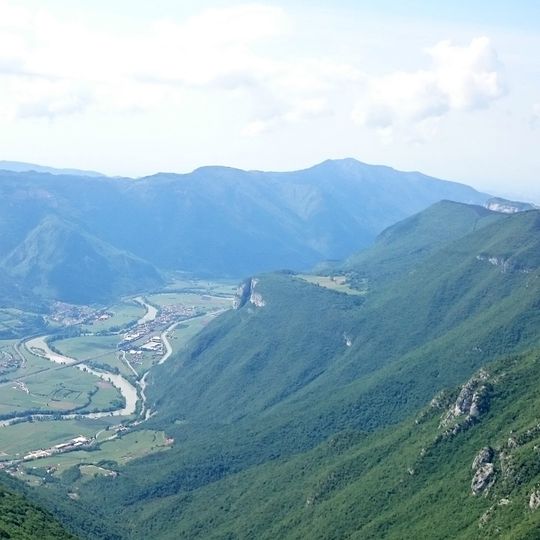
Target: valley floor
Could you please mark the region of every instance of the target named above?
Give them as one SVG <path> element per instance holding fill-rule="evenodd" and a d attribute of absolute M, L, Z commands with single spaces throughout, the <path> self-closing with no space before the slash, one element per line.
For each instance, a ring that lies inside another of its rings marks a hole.
<path fill-rule="evenodd" d="M 0 342 L 0 416 L 0 467 L 32 484 L 39 484 L 75 465 L 85 466 L 84 474 L 113 474 L 108 469 L 94 465 L 105 460 L 120 463 L 151 453 L 168 449 L 175 442 L 162 432 L 150 430 L 130 434 L 131 426 L 138 426 L 153 414 L 146 402 L 147 377 L 153 366 L 164 363 L 210 321 L 231 306 L 235 288 L 231 284 L 191 280 L 172 284 L 168 289 L 122 300 L 119 304 L 99 309 L 59 306 L 53 316 L 58 330 L 50 334 Z"/>

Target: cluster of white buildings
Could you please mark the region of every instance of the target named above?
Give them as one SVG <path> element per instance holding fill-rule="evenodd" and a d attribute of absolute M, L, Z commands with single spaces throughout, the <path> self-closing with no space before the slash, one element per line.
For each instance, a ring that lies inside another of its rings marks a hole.
<path fill-rule="evenodd" d="M 67 442 L 58 444 L 50 448 L 37 450 L 30 452 L 23 457 L 24 461 L 28 461 L 41 458 L 48 457 L 54 454 L 75 450 L 88 444 L 92 440 L 82 435 L 77 437 L 76 437 Z"/>

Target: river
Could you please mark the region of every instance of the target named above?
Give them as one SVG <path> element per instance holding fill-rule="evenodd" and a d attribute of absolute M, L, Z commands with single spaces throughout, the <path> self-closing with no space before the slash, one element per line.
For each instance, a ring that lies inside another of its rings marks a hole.
<path fill-rule="evenodd" d="M 158 311 L 157 308 L 149 304 L 141 297 L 136 297 L 138 298 L 133 299 L 138 303 L 146 308 L 146 312 L 144 316 L 137 321 L 137 325 L 142 325 L 146 323 L 150 322 L 156 319 Z"/>
<path fill-rule="evenodd" d="M 49 336 L 41 336 L 28 340 L 24 344 L 28 351 L 55 363 L 68 366 L 72 365 L 81 371 L 89 373 L 111 384 L 119 390 L 125 401 L 125 406 L 116 410 L 90 413 L 48 414 L 41 414 L 31 415 L 35 419 L 41 419 L 57 417 L 59 416 L 64 419 L 72 419 L 80 417 L 96 419 L 113 416 L 128 416 L 133 415 L 136 411 L 136 406 L 139 399 L 136 388 L 126 379 L 121 375 L 98 370 L 95 369 L 83 362 L 67 356 L 56 353 L 50 349 L 46 341 Z M 28 416 L 12 418 L 0 422 L 0 426 L 8 425 L 13 422 L 28 418 Z"/>
<path fill-rule="evenodd" d="M 136 387 L 121 375 L 94 369 L 83 361 L 52 351 L 46 342 L 50 336 L 45 335 L 29 339 L 24 344 L 28 351 L 57 364 L 75 367 L 80 370 L 91 374 L 110 383 L 119 390 L 125 401 L 125 406 L 116 410 L 104 412 L 57 414 L 39 414 L 31 415 L 32 419 L 45 419 L 57 417 L 64 419 L 73 419 L 81 417 L 92 419 L 96 419 L 113 416 L 130 416 L 136 412 L 137 403 L 141 398 L 141 419 L 137 421 L 135 425 L 147 419 L 152 415 L 152 411 L 146 405 L 146 394 L 148 370 L 137 383 L 140 389 L 140 399 Z M 158 363 L 163 364 L 172 354 L 173 350 L 167 335 L 180 323 L 184 323 L 203 316 L 196 316 L 172 324 L 160 334 L 165 348 L 165 353 Z M 138 321 L 138 325 L 153 321 L 156 317 L 158 312 L 155 307 L 145 302 L 142 296 L 134 299 L 148 310 L 145 315 Z M 31 417 L 27 415 L 0 421 L 0 427 L 22 420 L 26 420 Z M 226 309 L 216 311 L 213 315 L 217 316 Z M 133 367 L 129 364 L 132 370 L 136 373 Z"/>

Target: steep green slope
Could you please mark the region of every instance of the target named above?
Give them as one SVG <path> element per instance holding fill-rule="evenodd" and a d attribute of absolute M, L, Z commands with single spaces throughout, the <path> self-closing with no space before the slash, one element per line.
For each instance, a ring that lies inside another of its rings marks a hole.
<path fill-rule="evenodd" d="M 49 540 L 66 540 L 75 538 L 64 529 L 53 516 L 30 502 L 22 496 L 3 486 L 4 481 L 3 477 L 0 481 L 0 538 L 8 538 L 24 540 L 34 540 L 38 539 Z"/>
<path fill-rule="evenodd" d="M 491 211 L 483 207 L 458 203 L 450 201 L 440 201 L 426 210 L 389 227 L 379 234 L 373 246 L 350 257 L 342 264 L 337 266 L 338 271 L 352 272 L 362 278 L 368 278 L 372 287 L 374 281 L 380 282 L 410 271 L 427 257 L 447 244 L 504 217 L 503 214 Z"/>
<path fill-rule="evenodd" d="M 155 287 L 162 283 L 162 279 L 158 271 L 150 264 L 128 253 L 123 252 L 84 232 L 77 226 L 51 215 L 42 220 L 11 253 L 6 256 L 2 262 L 3 269 L 19 287 L 30 290 L 35 296 L 75 303 L 84 303 L 105 302 L 121 295 Z"/>
<path fill-rule="evenodd" d="M 79 501 L 93 512 L 101 511 L 127 537 L 145 533 L 191 538 L 215 528 L 217 537 L 235 537 L 232 530 L 254 538 L 268 527 L 268 515 L 280 515 L 271 531 L 276 536 L 304 537 L 309 527 L 289 509 L 311 507 L 309 489 L 298 495 L 292 479 L 310 475 L 309 457 L 321 451 L 311 449 L 345 431 L 365 433 L 348 441 L 338 437 L 339 444 L 360 455 L 367 476 L 350 489 L 382 485 L 401 458 L 400 471 L 416 480 L 416 475 L 405 472 L 424 444 L 437 439 L 437 419 L 425 420 L 427 432 L 408 448 L 412 424 L 406 420 L 423 408 L 437 391 L 460 384 L 477 370 L 505 356 L 540 347 L 540 212 L 533 211 L 497 219 L 421 257 L 408 271 L 373 288 L 366 296 L 351 296 L 313 285 L 287 273 L 263 275 L 246 283 L 238 309 L 217 319 L 192 341 L 186 350 L 152 372 L 153 384 L 147 391 L 154 415 L 145 426 L 163 429 L 176 440 L 171 451 L 129 463 L 115 480 L 98 479 L 81 486 Z M 365 510 L 346 508 L 340 516 L 348 535 L 355 530 L 346 518 L 362 517 L 365 534 L 374 537 L 397 520 L 385 498 L 400 492 L 393 483 L 387 490 L 365 489 Z M 336 538 L 346 536 L 332 517 L 336 509 L 323 505 L 311 532 L 337 530 Z M 312 474 L 321 480 L 323 495 L 334 480 L 318 470 L 318 456 Z M 259 502 L 240 517 L 244 494 Z M 225 502 L 219 493 L 222 480 L 233 497 Z M 190 504 L 201 509 L 201 522 L 191 513 Z M 250 482 L 260 487 L 261 498 L 250 489 Z M 534 371 L 537 360 L 527 360 Z M 269 503 L 261 499 L 268 489 Z M 350 496 L 346 489 L 341 496 L 345 501 Z M 378 516 L 386 516 L 384 523 L 376 521 Z M 443 496 L 428 490 L 429 497 Z M 436 460 L 432 473 L 438 474 Z M 394 456 L 384 465 L 385 456 Z M 426 519 L 421 513 L 415 519 Z"/>
<path fill-rule="evenodd" d="M 534 211 L 504 218 L 466 236 L 429 257 L 414 271 L 397 278 L 363 298 L 345 295 L 302 282 L 289 275 L 261 276 L 255 292 L 263 299 L 264 306 L 258 307 L 250 303 L 233 313 L 228 314 L 201 334 L 179 359 L 155 371 L 154 377 L 166 382 L 150 394 L 163 415 L 171 414 L 176 418 L 222 423 L 254 414 L 276 412 L 282 407 L 309 416 L 315 400 L 319 412 L 335 417 L 336 407 L 344 416 L 347 408 L 355 408 L 354 421 L 373 428 L 395 409 L 401 410 L 418 404 L 439 387 L 442 371 L 445 383 L 456 384 L 495 352 L 501 354 L 536 340 L 537 308 L 540 296 L 539 267 L 540 237 L 537 233 L 540 212 Z M 394 398 L 386 395 L 392 386 Z"/>
<path fill-rule="evenodd" d="M 506 358 L 480 371 L 460 388 L 438 395 L 421 413 L 393 428 L 373 435 L 351 432 L 339 433 L 313 450 L 290 459 L 271 462 L 231 476 L 189 495 L 171 496 L 157 508 L 144 509 L 143 529 L 160 538 L 226 538 L 401 539 L 405 538 L 456 539 L 488 538 L 527 539 L 537 538 L 540 531 L 540 468 L 538 458 L 540 397 L 537 391 L 540 380 L 540 352 Z"/>

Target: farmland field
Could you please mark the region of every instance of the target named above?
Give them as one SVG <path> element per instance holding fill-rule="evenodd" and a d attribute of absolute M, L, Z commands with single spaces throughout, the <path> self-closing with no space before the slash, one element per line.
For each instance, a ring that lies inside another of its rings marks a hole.
<path fill-rule="evenodd" d="M 91 437 L 101 430 L 106 429 L 110 424 L 119 420 L 107 419 L 91 420 L 82 419 L 78 420 L 46 421 L 25 422 L 6 427 L 0 427 L 0 460 L 17 457 L 18 454 L 24 454 L 31 450 L 35 450 L 50 447 L 80 435 Z M 104 430 L 103 434 L 107 434 Z"/>
<path fill-rule="evenodd" d="M 26 376 L 23 380 L 4 383 L 1 388 L 0 397 L 0 415 L 10 414 L 14 415 L 21 414 L 28 410 L 48 412 L 55 411 L 59 412 L 76 409 L 80 412 L 97 408 L 108 408 L 113 400 L 119 397 L 119 393 L 113 386 L 101 384 L 97 377 L 74 368 L 60 368 L 55 366 L 32 375 Z"/>
<path fill-rule="evenodd" d="M 213 281 L 194 279 L 180 277 L 175 279 L 164 288 L 164 291 L 169 292 L 193 292 L 198 294 L 217 295 L 234 295 L 238 284 L 236 281 Z"/>
<path fill-rule="evenodd" d="M 0 415 L 21 416 L 46 412 L 59 415 L 46 420 L 35 417 L 33 421 L 0 427 L 0 460 L 18 459 L 29 452 L 50 447 L 81 435 L 91 438 L 99 434 L 100 447 L 91 451 L 79 450 L 27 461 L 15 467 L 23 479 L 32 483 L 40 482 L 43 468 L 52 466 L 57 475 L 75 465 L 83 464 L 81 479 L 111 473 L 100 462 L 107 461 L 121 463 L 155 452 L 168 449 L 171 443 L 163 432 L 146 430 L 129 432 L 129 424 L 139 418 L 133 414 L 92 418 L 59 418 L 63 412 L 75 410 L 80 414 L 122 407 L 120 399 L 124 394 L 109 382 L 59 360 L 51 361 L 37 354 L 62 355 L 102 372 L 116 375 L 136 387 L 140 378 L 159 361 L 180 350 L 218 314 L 232 305 L 232 295 L 237 288 L 231 284 L 187 280 L 174 284 L 181 287 L 123 300 L 114 305 L 96 310 L 93 323 L 65 323 L 56 332 L 72 333 L 74 337 L 55 337 L 55 329 L 44 337 L 32 336 L 31 340 L 0 340 L 0 366 L 5 368 L 0 374 Z M 159 310 L 155 314 L 144 302 Z M 152 316 L 143 321 L 147 312 Z"/>
<path fill-rule="evenodd" d="M 163 307 L 181 304 L 187 307 L 193 307 L 205 310 L 212 310 L 224 308 L 231 306 L 231 298 L 216 296 L 211 296 L 207 294 L 203 294 L 179 292 L 171 292 L 169 293 L 162 293 L 148 296 L 148 301 L 153 304 Z"/>
<path fill-rule="evenodd" d="M 134 301 L 126 301 L 110 306 L 108 310 L 112 315 L 111 317 L 105 320 L 99 320 L 89 324 L 82 325 L 81 329 L 84 331 L 93 332 L 106 332 L 124 328 L 135 322 L 145 314 L 145 308 Z"/>
<path fill-rule="evenodd" d="M 104 461 L 113 461 L 119 464 L 125 463 L 131 460 L 136 459 L 155 452 L 167 450 L 171 445 L 167 442 L 165 433 L 149 430 L 141 430 L 121 435 L 112 440 L 101 443 L 100 448 L 90 452 L 81 450 L 53 456 L 37 460 L 31 464 L 41 467 L 55 467 L 59 473 L 72 466 L 84 464 L 98 464 Z"/>

